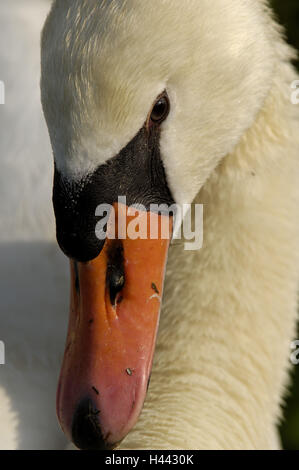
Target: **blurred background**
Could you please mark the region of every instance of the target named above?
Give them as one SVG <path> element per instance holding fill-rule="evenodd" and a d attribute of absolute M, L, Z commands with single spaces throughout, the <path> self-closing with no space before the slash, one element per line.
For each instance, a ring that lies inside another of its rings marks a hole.
<path fill-rule="evenodd" d="M 283 444 L 283 448 L 289 450 L 299 450 L 299 365 L 293 369 L 293 383 L 288 395 L 286 398 L 285 411 L 285 420 L 281 427 L 281 433 Z M 299 0 L 271 0 L 272 5 L 281 23 L 285 26 L 288 42 L 294 46 L 295 46 L 299 52 Z M 295 61 L 295 65 L 299 71 L 299 60 Z M 299 338 L 299 323 L 298 326 L 298 331 L 297 338 Z"/>

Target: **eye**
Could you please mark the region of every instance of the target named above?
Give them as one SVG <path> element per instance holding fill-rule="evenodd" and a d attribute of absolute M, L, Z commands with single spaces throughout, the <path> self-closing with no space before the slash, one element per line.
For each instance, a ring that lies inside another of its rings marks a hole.
<path fill-rule="evenodd" d="M 169 114 L 170 106 L 169 100 L 167 95 L 165 94 L 164 94 L 158 98 L 153 107 L 151 113 L 150 117 L 150 121 L 155 124 L 159 124 L 165 120 Z"/>

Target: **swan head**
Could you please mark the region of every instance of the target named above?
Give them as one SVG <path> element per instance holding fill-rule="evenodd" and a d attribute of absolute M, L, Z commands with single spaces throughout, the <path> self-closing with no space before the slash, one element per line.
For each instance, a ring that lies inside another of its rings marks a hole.
<path fill-rule="evenodd" d="M 240 2 L 217 0 L 190 0 L 186 2 L 171 0 L 144 2 L 140 0 L 65 0 L 54 2 L 42 34 L 42 71 L 41 82 L 42 102 L 53 150 L 55 165 L 53 199 L 57 225 L 57 238 L 62 249 L 71 260 L 72 282 L 71 312 L 68 339 L 58 391 L 57 405 L 59 419 L 66 434 L 81 448 L 110 448 L 125 437 L 136 421 L 141 410 L 150 374 L 159 313 L 164 271 L 169 240 L 109 240 L 109 234 L 101 241 L 95 236 L 96 206 L 105 203 L 114 206 L 118 215 L 127 214 L 127 206 L 117 203 L 119 196 L 126 196 L 131 204 L 144 204 L 144 217 L 148 219 L 150 203 L 191 203 L 222 158 L 233 150 L 247 129 L 251 127 L 271 85 L 272 61 L 271 35 L 263 11 L 264 3 L 258 0 Z M 165 219 L 171 225 L 171 216 L 161 214 L 159 224 Z"/>

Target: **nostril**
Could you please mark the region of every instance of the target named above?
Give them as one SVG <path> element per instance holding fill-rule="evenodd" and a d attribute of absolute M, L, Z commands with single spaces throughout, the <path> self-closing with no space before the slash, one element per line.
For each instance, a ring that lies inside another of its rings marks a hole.
<path fill-rule="evenodd" d="M 111 304 L 115 305 L 118 295 L 124 287 L 125 283 L 124 259 L 123 250 L 123 246 L 120 240 L 114 240 L 110 245 L 107 253 L 108 257 L 108 263 L 106 277 L 106 284 L 109 290 Z"/>
<path fill-rule="evenodd" d="M 94 405 L 91 399 L 87 398 L 81 401 L 77 407 L 74 416 L 72 426 L 72 440 L 77 447 L 82 450 L 107 450 L 112 448 L 105 441 L 100 428 L 99 419 L 100 411 Z"/>
<path fill-rule="evenodd" d="M 115 270 L 114 271 L 112 267 L 112 271 L 109 275 L 109 284 L 110 300 L 112 305 L 115 305 L 117 294 L 123 289 L 125 282 L 124 272 L 122 270 L 118 270 L 118 269 Z"/>

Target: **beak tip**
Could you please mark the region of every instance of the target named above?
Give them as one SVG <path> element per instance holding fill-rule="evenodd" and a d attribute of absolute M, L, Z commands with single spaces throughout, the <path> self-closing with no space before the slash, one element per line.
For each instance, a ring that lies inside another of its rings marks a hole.
<path fill-rule="evenodd" d="M 115 448 L 118 443 L 112 444 L 107 441 L 108 436 L 104 437 L 100 426 L 99 419 L 100 410 L 97 410 L 90 398 L 85 398 L 79 403 L 74 414 L 72 425 L 72 442 L 81 450 L 111 450 Z"/>

